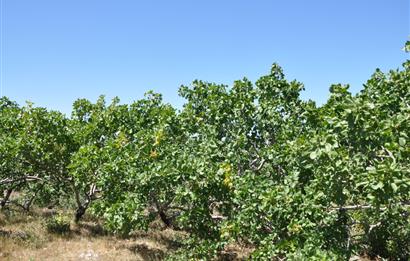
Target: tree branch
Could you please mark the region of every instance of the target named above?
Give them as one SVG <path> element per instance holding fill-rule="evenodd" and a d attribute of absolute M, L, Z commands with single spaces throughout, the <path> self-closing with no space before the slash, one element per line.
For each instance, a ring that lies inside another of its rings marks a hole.
<path fill-rule="evenodd" d="M 22 177 L 17 178 L 13 179 L 8 178 L 1 180 L 0 181 L 0 185 L 12 184 L 13 183 L 20 181 L 41 181 L 42 179 L 37 176 L 24 176 Z"/>
<path fill-rule="evenodd" d="M 347 211 L 354 210 L 360 210 L 376 208 L 375 206 L 371 205 L 363 205 L 357 204 L 359 205 L 350 205 L 335 207 L 331 207 L 330 210 L 337 210 L 341 211 L 343 210 Z M 399 202 L 397 204 L 403 207 L 410 207 L 410 204 L 406 202 Z M 382 210 L 386 210 L 388 208 L 386 207 L 379 207 L 378 209 Z"/>

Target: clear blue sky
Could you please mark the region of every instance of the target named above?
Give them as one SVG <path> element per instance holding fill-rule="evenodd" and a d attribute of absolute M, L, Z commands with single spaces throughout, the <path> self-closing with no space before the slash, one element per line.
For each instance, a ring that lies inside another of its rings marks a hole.
<path fill-rule="evenodd" d="M 410 13 L 409 0 L 317 0 L 245 1 L 238 0 L 198 1 L 54 0 L 2 0 L 3 44 L 2 58 L 3 68 L 3 94 L 20 103 L 30 99 L 37 105 L 70 113 L 73 100 L 81 97 L 95 101 L 100 94 L 106 94 L 108 99 L 118 95 L 126 103 L 142 97 L 144 92 L 151 90 L 162 93 L 166 101 L 180 107 L 183 101 L 176 92 L 181 84 L 189 84 L 195 79 L 231 85 L 233 81 L 245 76 L 254 81 L 260 76 L 268 72 L 272 63 L 277 62 L 282 66 L 288 79 L 296 79 L 304 83 L 306 88 L 303 97 L 322 103 L 327 99 L 329 86 L 333 83 L 350 83 L 352 92 L 357 92 L 377 67 L 385 70 L 398 68 L 408 57 L 401 49 L 410 34 Z"/>

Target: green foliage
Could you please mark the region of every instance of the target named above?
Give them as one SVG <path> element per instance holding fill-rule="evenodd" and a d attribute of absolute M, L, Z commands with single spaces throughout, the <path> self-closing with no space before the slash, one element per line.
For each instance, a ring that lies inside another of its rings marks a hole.
<path fill-rule="evenodd" d="M 410 41 L 407 41 L 404 48 L 405 52 L 410 52 Z"/>
<path fill-rule="evenodd" d="M 66 234 L 70 232 L 70 219 L 63 215 L 56 215 L 52 217 L 51 217 L 48 219 L 47 219 L 45 224 L 46 228 L 49 233 L 62 234 Z"/>
<path fill-rule="evenodd" d="M 216 259 L 228 244 L 237 243 L 246 244 L 254 249 L 251 258 L 257 260 L 284 258 L 292 260 L 345 260 L 354 255 L 365 254 L 393 259 L 408 259 L 410 255 L 408 240 L 410 235 L 410 68 L 408 60 L 401 69 L 384 73 L 377 69 L 359 94 L 350 94 L 348 85 L 335 84 L 330 87 L 330 97 L 324 105 L 317 107 L 314 102 L 301 100 L 300 95 L 304 88 L 300 82 L 286 80 L 282 69 L 276 64 L 254 84 L 245 78 L 234 82 L 232 87 L 195 80 L 191 86 L 182 86 L 178 93 L 187 100 L 180 112 L 162 101 L 161 95 L 149 92 L 145 98 L 128 105 L 122 105 L 116 97 L 108 106 L 103 96 L 95 103 L 82 99 L 75 101 L 70 119 L 61 114 L 29 105 L 21 107 L 6 98 L 0 99 L 0 186 L 5 196 L 10 189 L 19 191 L 45 204 L 63 199 L 76 202 L 75 220 L 79 221 L 87 209 L 104 219 L 106 227 L 114 232 L 126 235 L 136 229 L 147 229 L 151 222 L 159 218 L 166 226 L 189 232 L 190 236 L 183 248 L 171 259 Z"/>
<path fill-rule="evenodd" d="M 11 102 L 6 98 L 2 98 L 0 110 L 0 153 L 0 190 L 5 191 L 3 200 L 3 204 L 9 200 L 9 194 L 13 191 L 27 192 L 27 194 L 34 194 L 38 201 L 45 204 L 49 204 L 54 202 L 67 193 L 66 187 L 68 183 L 68 175 L 67 166 L 70 160 L 70 155 L 73 149 L 72 143 L 67 128 L 67 120 L 62 113 L 52 111 L 48 111 L 43 108 L 38 108 L 29 103 L 25 106 L 20 108 L 17 104 Z M 27 199 L 24 207 L 28 209 L 33 200 Z"/>

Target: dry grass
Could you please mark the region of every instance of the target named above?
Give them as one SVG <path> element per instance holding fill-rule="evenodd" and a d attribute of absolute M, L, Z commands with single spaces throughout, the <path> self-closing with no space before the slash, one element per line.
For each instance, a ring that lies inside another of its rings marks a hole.
<path fill-rule="evenodd" d="M 3 260 L 108 260 L 144 260 L 140 256 L 125 248 L 118 247 L 118 242 L 111 238 L 87 239 L 76 238 L 72 239 L 57 238 L 57 239 L 47 242 L 41 248 L 33 247 L 23 247 L 22 245 L 7 241 L 0 244 L 2 249 L 1 258 Z"/>
<path fill-rule="evenodd" d="M 167 254 L 178 249 L 181 245 L 182 238 L 186 237 L 186 233 L 163 228 L 160 223 L 153 224 L 153 228 L 148 232 L 136 231 L 128 238 L 119 238 L 106 232 L 98 221 L 89 217 L 79 224 L 70 223 L 70 232 L 64 235 L 60 235 L 48 232 L 44 224 L 57 213 L 46 209 L 38 209 L 28 213 L 16 211 L 0 211 L 0 260 L 39 260 L 43 261 L 52 260 L 97 260 L 101 261 L 124 260 L 162 260 Z M 253 252 L 251 248 L 235 244 L 227 246 L 220 256 L 220 260 L 245 260 Z M 352 257 L 351 260 L 367 261 L 372 259 L 364 257 Z"/>
<path fill-rule="evenodd" d="M 72 218 L 72 212 L 65 212 L 61 210 L 55 210 L 35 208 L 28 213 L 17 209 L 0 211 L 0 260 L 78 260 L 153 260 L 163 260 L 165 256 L 181 247 L 183 239 L 187 237 L 187 233 L 165 228 L 162 222 L 158 220 L 152 223 L 148 232 L 136 231 L 127 238 L 118 237 L 108 233 L 97 219 L 86 215 L 80 224 L 70 223 L 69 233 L 57 234 L 47 229 L 47 224 L 57 217 L 62 217 L 69 222 Z M 250 254 L 250 249 L 242 248 L 236 245 L 231 245 L 222 253 L 221 260 L 242 260 Z"/>
<path fill-rule="evenodd" d="M 105 232 L 101 225 L 95 221 L 89 221 L 83 222 L 79 225 L 71 224 L 71 232 L 65 235 L 58 235 L 47 232 L 44 221 L 50 218 L 50 214 L 45 210 L 37 210 L 30 214 L 13 212 L 13 214 L 0 213 L 0 260 L 115 260 L 162 260 L 165 255 L 178 247 L 178 243 L 174 240 L 178 233 L 171 230 L 153 231 L 145 233 L 140 232 L 127 239 L 116 237 Z"/>

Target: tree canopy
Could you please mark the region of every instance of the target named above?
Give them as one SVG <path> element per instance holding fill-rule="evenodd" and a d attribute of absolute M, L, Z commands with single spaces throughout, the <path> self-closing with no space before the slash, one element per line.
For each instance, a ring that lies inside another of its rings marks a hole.
<path fill-rule="evenodd" d="M 270 72 L 253 83 L 246 78 L 234 82 L 232 87 L 196 80 L 189 86 L 182 86 L 178 92 L 186 101 L 182 109 L 178 110 L 163 102 L 161 95 L 149 91 L 143 99 L 122 105 L 117 97 L 108 105 L 102 95 L 95 104 L 84 99 L 75 100 L 71 117 L 30 104 L 21 106 L 5 97 L 0 99 L 0 189 L 3 193 L 0 203 L 2 209 L 13 203 L 28 211 L 33 202 L 46 206 L 74 204 L 73 216 L 78 223 L 87 210 L 102 218 L 106 227 L 116 233 L 125 235 L 137 229 L 147 229 L 150 222 L 158 218 L 168 227 L 189 232 L 190 237 L 183 249 L 169 259 L 214 258 L 230 243 L 243 244 L 253 247 L 252 258 L 257 260 L 292 259 L 344 260 L 354 255 L 364 254 L 404 260 L 410 256 L 410 61 L 406 61 L 402 68 L 384 73 L 377 69 L 358 94 L 350 94 L 348 85 L 335 84 L 330 87 L 330 98 L 323 106 L 301 99 L 302 82 L 286 80 L 282 69 L 274 63 Z M 17 191 L 24 196 L 18 201 L 11 200 L 12 191 Z M 408 42 L 405 49 L 410 51 Z"/>

